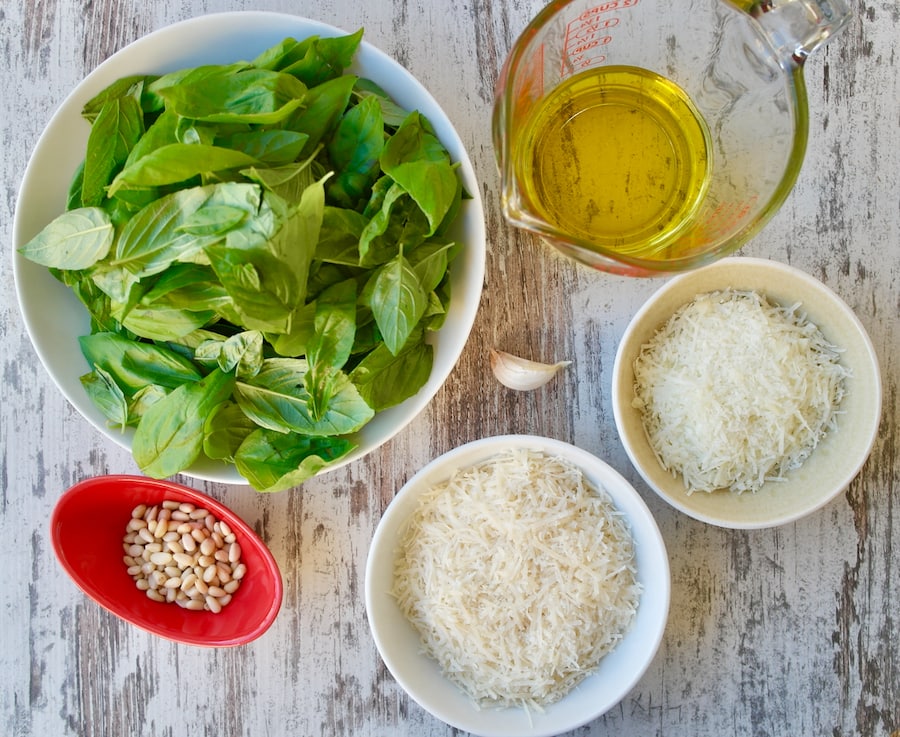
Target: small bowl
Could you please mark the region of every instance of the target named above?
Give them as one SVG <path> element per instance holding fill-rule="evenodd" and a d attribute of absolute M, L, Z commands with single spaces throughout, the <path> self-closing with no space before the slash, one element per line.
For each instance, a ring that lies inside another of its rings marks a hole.
<path fill-rule="evenodd" d="M 872 450 L 881 417 L 882 390 L 878 359 L 865 329 L 847 304 L 822 283 L 796 268 L 766 259 L 734 257 L 672 279 L 655 293 L 634 316 L 621 339 L 614 364 L 612 394 L 615 423 L 629 459 L 649 486 L 673 507 L 698 520 L 726 528 L 747 529 L 774 527 L 792 522 L 816 511 L 844 491 L 859 471 Z M 758 491 L 739 494 L 727 491 L 687 493 L 681 477 L 665 470 L 656 458 L 645 433 L 640 411 L 632 406 L 634 394 L 634 361 L 641 349 L 678 309 L 704 293 L 728 288 L 757 291 L 772 301 L 786 306 L 800 302 L 800 308 L 832 344 L 845 349 L 840 362 L 851 371 L 837 421 L 837 429 L 829 432 L 799 469 L 791 471 L 783 481 L 768 481 Z"/>
<path fill-rule="evenodd" d="M 482 737 L 547 737 L 577 728 L 603 714 L 621 700 L 641 678 L 655 656 L 665 630 L 670 598 L 670 573 L 665 545 L 653 518 L 640 496 L 618 472 L 592 454 L 566 443 L 542 437 L 511 435 L 491 437 L 465 444 L 433 460 L 410 479 L 391 502 L 375 532 L 366 566 L 365 592 L 367 614 L 372 634 L 383 661 L 398 683 L 422 708 L 449 725 Z M 420 496 L 434 485 L 448 479 L 455 470 L 469 467 L 513 448 L 532 449 L 563 458 L 578 466 L 593 484 L 603 487 L 628 521 L 635 544 L 637 575 L 643 589 L 634 623 L 617 647 L 603 658 L 595 672 L 562 699 L 541 712 L 526 713 L 523 708 L 479 709 L 463 691 L 443 676 L 438 663 L 422 653 L 418 633 L 402 613 L 391 593 L 399 535 L 405 520 L 415 511 Z"/>
<path fill-rule="evenodd" d="M 283 586 L 280 571 L 269 549 L 247 524 L 219 502 L 197 491 L 173 482 L 126 475 L 110 475 L 87 479 L 71 487 L 59 498 L 51 517 L 51 539 L 58 560 L 80 589 L 102 607 L 133 625 L 166 639 L 196 646 L 221 647 L 245 644 L 261 636 L 275 620 L 282 602 Z M 153 601 L 137 588 L 123 561 L 123 538 L 133 509 L 140 504 L 157 504 L 167 499 L 190 503 L 206 509 L 218 519 L 227 523 L 235 534 L 242 550 L 241 559 L 249 570 L 230 603 L 217 614 L 207 611 L 189 611 L 177 605 Z"/>
<path fill-rule="evenodd" d="M 108 58 L 79 83 L 52 117 L 37 144 L 23 177 L 14 216 L 13 263 L 18 302 L 29 337 L 45 369 L 70 404 L 107 439 L 130 451 L 134 429 L 111 428 L 105 416 L 89 399 L 79 378 L 90 370 L 79 346 L 78 336 L 90 333 L 89 315 L 71 290 L 52 277 L 48 269 L 24 258 L 17 250 L 65 209 L 70 179 L 83 158 L 90 127 L 80 115 L 84 103 L 118 78 L 131 74 L 160 73 L 203 64 L 222 64 L 255 57 L 263 50 L 289 36 L 300 39 L 312 36 L 331 37 L 348 33 L 327 24 L 293 15 L 262 11 L 236 11 L 204 15 L 167 26 L 133 42 Z M 398 62 L 363 40 L 348 72 L 372 79 L 406 110 L 418 110 L 427 117 L 454 161 L 459 162 L 459 175 L 468 194 L 447 236 L 464 247 L 450 266 L 452 298 L 442 326 L 433 335 L 434 363 L 428 380 L 415 396 L 378 413 L 353 439 L 357 447 L 323 470 L 335 470 L 370 453 L 405 428 L 428 404 L 447 379 L 464 349 L 480 303 L 486 255 L 485 223 L 480 186 L 463 143 L 448 116 L 421 83 Z M 229 484 L 248 484 L 234 465 L 202 457 L 182 473 L 188 477 Z"/>

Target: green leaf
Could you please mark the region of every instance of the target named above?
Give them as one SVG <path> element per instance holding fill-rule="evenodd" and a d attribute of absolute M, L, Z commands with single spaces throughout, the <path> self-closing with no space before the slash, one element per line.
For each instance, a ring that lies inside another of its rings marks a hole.
<path fill-rule="evenodd" d="M 162 146 L 129 164 L 113 179 L 108 191 L 110 195 L 114 195 L 122 189 L 137 189 L 157 187 L 185 182 L 199 176 L 209 176 L 260 164 L 256 159 L 242 152 L 222 147 L 203 144 L 174 143 Z"/>
<path fill-rule="evenodd" d="M 325 82 L 308 90 L 303 108 L 298 111 L 284 124 L 291 129 L 307 135 L 308 139 L 301 155 L 310 155 L 320 143 L 328 138 L 347 108 L 356 78 L 350 75 L 345 75 Z"/>
<path fill-rule="evenodd" d="M 129 413 L 127 400 L 124 393 L 109 373 L 101 368 L 97 367 L 92 371 L 80 377 L 80 381 L 86 393 L 93 403 L 111 423 L 114 427 L 125 428 L 128 422 Z"/>
<path fill-rule="evenodd" d="M 433 347 L 420 339 L 409 344 L 395 357 L 383 343 L 369 353 L 351 372 L 350 378 L 359 390 L 362 397 L 376 412 L 395 405 L 416 394 L 427 382 L 433 368 Z"/>
<path fill-rule="evenodd" d="M 355 279 L 348 279 L 330 287 L 317 297 L 314 322 L 314 334 L 307 348 L 307 359 L 312 369 L 319 366 L 343 367 L 349 357 L 354 341 L 356 322 L 356 305 L 357 291 Z"/>
<path fill-rule="evenodd" d="M 235 372 L 238 378 L 249 378 L 259 373 L 263 364 L 263 335 L 258 330 L 240 332 L 223 340 L 212 340 L 201 344 L 195 351 L 195 360 L 205 362 L 215 361 L 221 370 L 229 372 Z"/>
<path fill-rule="evenodd" d="M 306 86 L 293 75 L 270 70 L 247 68 L 236 71 L 226 68 L 217 73 L 212 71 L 199 80 L 187 78 L 178 83 L 157 90 L 158 94 L 164 99 L 167 107 L 186 119 L 218 123 L 249 123 L 259 125 L 276 125 L 302 105 L 306 92 Z"/>
<path fill-rule="evenodd" d="M 317 260 L 337 264 L 352 266 L 358 266 L 360 262 L 359 242 L 368 221 L 362 214 L 350 209 L 326 206 L 323 213 L 323 219 L 315 256 Z"/>
<path fill-rule="evenodd" d="M 238 133 L 219 142 L 219 144 L 238 150 L 269 166 L 275 166 L 287 164 L 295 161 L 301 154 L 308 139 L 308 134 L 285 130 L 253 130 L 248 132 Z"/>
<path fill-rule="evenodd" d="M 238 405 L 231 401 L 226 401 L 217 407 L 208 417 L 204 425 L 203 453 L 210 458 L 233 463 L 239 447 L 250 434 L 259 429 L 257 425 L 245 415 Z"/>
<path fill-rule="evenodd" d="M 141 91 L 147 83 L 152 82 L 154 76 L 142 75 L 132 75 L 117 79 L 88 101 L 82 108 L 82 116 L 90 122 L 94 121 L 100 113 L 104 105 L 113 100 L 123 97 L 140 97 Z"/>
<path fill-rule="evenodd" d="M 398 354 L 405 344 L 424 313 L 428 303 L 427 293 L 423 290 L 417 274 L 403 255 L 399 255 L 377 270 L 365 289 L 365 299 L 373 314 L 386 346 L 394 356 Z"/>
<path fill-rule="evenodd" d="M 114 240 L 114 228 L 106 212 L 100 208 L 80 208 L 63 213 L 53 220 L 37 235 L 18 250 L 22 255 L 35 263 L 54 268 L 69 270 L 87 269 L 107 256 Z"/>
<path fill-rule="evenodd" d="M 315 330 L 314 324 L 316 305 L 314 301 L 297 308 L 292 312 L 287 322 L 287 328 L 285 332 L 280 334 L 270 334 L 266 336 L 273 349 L 281 357 L 298 357 L 306 354 L 307 346 L 312 338 Z"/>
<path fill-rule="evenodd" d="M 310 396 L 304 385 L 304 377 L 309 367 L 305 360 L 286 358 L 274 358 L 265 360 L 262 370 L 254 377 L 237 383 L 235 387 L 235 398 L 245 413 L 259 425 L 278 432 L 296 432 L 306 435 L 330 436 L 343 435 L 357 431 L 373 416 L 373 412 L 360 396 L 358 391 L 344 374 L 335 377 L 329 405 L 319 418 L 314 417 L 309 406 Z"/>
<path fill-rule="evenodd" d="M 146 308 L 139 303 L 126 308 L 121 320 L 123 326 L 136 335 L 146 339 L 163 341 L 176 340 L 206 325 L 214 319 L 216 313 L 210 310 L 206 311 L 189 310 L 168 305 L 154 305 Z"/>
<path fill-rule="evenodd" d="M 144 474 L 154 478 L 164 478 L 183 471 L 196 461 L 202 451 L 204 435 L 203 429 L 207 416 L 229 397 L 234 385 L 234 377 L 217 369 L 199 381 L 183 384 L 148 408 L 138 424 L 133 438 L 132 451 L 135 459 Z"/>
<path fill-rule="evenodd" d="M 429 123 L 417 112 L 412 112 L 385 145 L 381 160 L 381 166 L 384 172 L 405 189 L 415 201 L 426 216 L 431 226 L 428 235 L 435 233 L 458 198 L 461 185 L 447 151 L 433 133 Z"/>
<path fill-rule="evenodd" d="M 324 468 L 338 460 L 354 449 L 355 445 L 347 439 L 307 437 L 293 433 L 284 434 L 260 428 L 247 436 L 235 455 L 235 463 L 238 470 L 254 488 L 262 492 L 276 492 L 286 490 L 298 485 L 317 474 Z"/>
<path fill-rule="evenodd" d="M 359 242 L 360 264 L 369 267 L 385 263 L 402 251 L 406 252 L 411 251 L 426 239 L 430 226 L 424 214 L 402 185 L 392 183 L 380 200 L 380 209 L 373 216 L 362 232 Z M 383 181 L 391 181 L 386 176 Z"/>
<path fill-rule="evenodd" d="M 143 115 L 138 99 L 131 95 L 126 95 L 108 101 L 103 105 L 90 130 L 82 178 L 82 206 L 89 207 L 102 205 L 107 196 L 106 189 L 113 177 L 124 165 L 130 152 L 144 133 Z"/>
<path fill-rule="evenodd" d="M 282 61 L 280 68 L 285 72 L 295 76 L 301 80 L 310 88 L 340 76 L 351 63 L 362 39 L 363 29 L 352 34 L 335 37 L 322 38 L 312 37 L 299 42 Z"/>
<path fill-rule="evenodd" d="M 334 391 L 342 387 L 342 378 L 338 370 L 343 367 L 350 355 L 354 342 L 356 323 L 356 281 L 349 278 L 328 288 L 317 298 L 313 334 L 307 346 L 307 360 L 309 367 L 304 377 L 304 384 L 309 394 L 308 406 L 311 416 L 316 422 L 324 417 L 331 403 Z"/>
<path fill-rule="evenodd" d="M 384 126 L 380 107 L 374 98 L 368 97 L 346 112 L 326 147 L 330 160 L 339 173 L 329 184 L 329 195 L 334 201 L 346 207 L 353 207 L 363 199 L 380 173 L 379 158 L 384 148 Z"/>
<path fill-rule="evenodd" d="M 159 199 L 143 209 L 126 224 L 118 238 L 113 265 L 126 269 L 139 278 L 159 273 L 178 261 L 194 261 L 205 247 L 221 239 L 221 228 L 212 228 L 199 211 L 204 207 L 221 216 L 225 205 L 229 223 L 233 226 L 237 220 L 233 215 L 235 208 L 254 216 L 261 208 L 261 193 L 258 185 L 227 182 L 220 184 L 180 190 Z M 214 231 L 214 235 L 198 235 L 192 232 L 192 224 L 203 222 L 207 231 Z M 246 217 L 241 223 L 251 219 Z"/>
<path fill-rule="evenodd" d="M 109 374 L 126 395 L 130 395 L 142 388 L 153 384 L 173 389 L 187 382 L 191 383 L 201 379 L 200 373 L 191 361 L 171 350 L 162 346 L 134 341 L 113 333 L 97 333 L 79 338 L 82 353 L 93 370 L 99 367 Z"/>
<path fill-rule="evenodd" d="M 370 79 L 359 78 L 354 87 L 354 95 L 360 98 L 374 97 L 381 108 L 384 125 L 395 128 L 399 127 L 410 113 L 395 103 L 386 91 Z"/>

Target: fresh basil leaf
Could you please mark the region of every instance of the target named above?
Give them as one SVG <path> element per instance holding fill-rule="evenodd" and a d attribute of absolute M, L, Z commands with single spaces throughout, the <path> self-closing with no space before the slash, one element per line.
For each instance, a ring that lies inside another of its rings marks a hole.
<path fill-rule="evenodd" d="M 356 325 L 356 310 L 357 288 L 355 280 L 347 279 L 326 289 L 317 297 L 314 322 L 314 333 L 307 348 L 307 360 L 312 371 L 318 366 L 343 367 L 349 357 L 353 345 Z"/>
<path fill-rule="evenodd" d="M 343 36 L 322 38 L 314 37 L 299 42 L 289 56 L 297 60 L 281 67 L 282 71 L 295 76 L 310 88 L 340 76 L 351 63 L 362 39 L 364 29 L 360 29 L 355 33 Z"/>
<path fill-rule="evenodd" d="M 366 302 L 371 309 L 379 329 L 389 350 L 396 356 L 401 350 L 424 313 L 428 302 L 427 295 L 423 289 L 415 272 L 403 254 L 399 255 L 377 270 L 365 290 Z"/>
<path fill-rule="evenodd" d="M 329 183 L 328 193 L 335 202 L 346 207 L 354 208 L 366 195 L 379 174 L 379 158 L 384 148 L 384 126 L 380 107 L 376 99 L 369 97 L 349 109 L 342 118 L 326 147 L 331 162 L 339 173 Z"/>
<path fill-rule="evenodd" d="M 198 346 L 195 352 L 195 360 L 203 362 L 210 362 L 215 361 L 221 370 L 235 373 L 239 379 L 252 377 L 259 373 L 263 363 L 263 335 L 258 331 L 243 331 L 224 340 L 210 340 Z"/>
<path fill-rule="evenodd" d="M 428 235 L 434 234 L 457 199 L 461 185 L 447 151 L 433 133 L 427 120 L 417 112 L 412 112 L 385 145 L 380 164 L 384 172 L 403 187 L 416 202 L 428 219 L 431 227 Z"/>
<path fill-rule="evenodd" d="M 224 140 L 220 140 L 218 144 L 240 151 L 269 166 L 274 166 L 288 164 L 295 161 L 300 155 L 309 137 L 308 134 L 285 130 L 253 130 L 248 132 L 240 133 L 231 136 Z"/>
<path fill-rule="evenodd" d="M 360 262 L 359 244 L 361 236 L 368 222 L 365 216 L 353 210 L 329 206 L 325 206 L 323 214 L 323 219 L 315 256 L 317 260 L 337 264 L 349 266 L 358 266 Z"/>
<path fill-rule="evenodd" d="M 247 436 L 235 455 L 234 461 L 239 472 L 258 490 L 264 492 L 284 491 L 298 485 L 317 474 L 324 468 L 338 460 L 354 449 L 355 445 L 347 439 L 306 437 L 292 433 L 284 434 L 261 428 Z"/>
<path fill-rule="evenodd" d="M 190 232 L 189 226 L 199 218 L 198 211 L 205 207 L 213 208 L 221 214 L 221 206 L 227 206 L 229 214 L 235 209 L 244 210 L 248 215 L 257 213 L 261 206 L 259 186 L 250 184 L 228 182 L 180 190 L 159 199 L 143 209 L 126 224 L 118 238 L 113 264 L 126 269 L 140 278 L 161 272 L 177 261 L 191 261 L 207 246 L 220 239 L 220 235 L 202 236 Z"/>
<path fill-rule="evenodd" d="M 314 323 L 316 308 L 314 301 L 297 308 L 292 312 L 288 321 L 286 332 L 279 334 L 268 334 L 266 337 L 276 354 L 283 357 L 296 357 L 305 355 L 309 341 L 311 340 L 315 330 Z"/>
<path fill-rule="evenodd" d="M 385 344 L 381 344 L 369 353 L 351 372 L 350 378 L 359 390 L 362 397 L 376 412 L 395 405 L 416 394 L 427 382 L 433 368 L 433 347 L 419 339 L 408 344 L 396 355 L 392 354 Z"/>
<path fill-rule="evenodd" d="M 183 85 L 188 86 L 201 84 L 205 78 L 213 80 L 230 73 L 237 73 L 248 68 L 248 64 L 244 62 L 236 62 L 231 64 L 220 65 L 212 64 L 186 68 L 163 74 L 145 86 L 145 109 L 149 107 L 156 110 L 162 110 L 165 106 L 165 93 L 172 88 Z"/>
<path fill-rule="evenodd" d="M 183 384 L 197 382 L 202 376 L 192 362 L 170 349 L 157 345 L 139 342 L 111 333 L 97 333 L 79 338 L 80 347 L 88 365 L 94 369 L 98 367 L 107 372 L 128 396 L 146 386 L 155 384 L 172 390 Z"/>
<path fill-rule="evenodd" d="M 124 327 L 139 337 L 151 340 L 165 341 L 176 340 L 195 331 L 211 322 L 216 315 L 215 311 L 204 311 L 190 310 L 169 306 L 156 305 L 146 308 L 139 303 L 127 308 L 122 316 L 121 322 Z"/>
<path fill-rule="evenodd" d="M 371 96 L 376 99 L 381 108 L 384 125 L 395 128 L 399 127 L 407 117 L 409 112 L 395 103 L 386 91 L 370 79 L 359 78 L 354 87 L 354 95 L 360 98 L 365 98 Z"/>
<path fill-rule="evenodd" d="M 140 420 L 150 407 L 160 400 L 167 396 L 168 392 L 162 387 L 155 385 L 149 385 L 136 392 L 130 399 L 128 409 L 128 424 L 134 426 L 138 425 Z"/>
<path fill-rule="evenodd" d="M 309 136 L 301 154 L 307 156 L 312 154 L 320 143 L 328 138 L 347 108 L 356 78 L 350 75 L 344 75 L 324 82 L 314 87 L 309 88 L 302 108 L 293 114 L 291 118 L 285 123 L 285 127 Z"/>
<path fill-rule="evenodd" d="M 104 105 L 111 101 L 122 97 L 133 96 L 137 93 L 137 97 L 139 100 L 141 91 L 147 83 L 152 82 L 154 76 L 144 75 L 132 75 L 117 79 L 85 103 L 82 109 L 82 117 L 93 123 L 100 113 Z"/>
<path fill-rule="evenodd" d="M 228 398 L 234 385 L 234 376 L 217 369 L 199 381 L 183 384 L 148 408 L 138 424 L 133 437 L 132 450 L 134 458 L 144 474 L 154 478 L 164 478 L 180 472 L 192 465 L 202 453 L 204 434 L 203 429 L 206 417 Z"/>
<path fill-rule="evenodd" d="M 98 366 L 93 371 L 80 377 L 80 381 L 87 395 L 93 403 L 110 422 L 112 426 L 124 429 L 128 422 L 129 413 L 127 400 L 124 393 L 109 373 Z"/>
<path fill-rule="evenodd" d="M 23 256 L 36 263 L 53 268 L 69 270 L 79 270 L 89 268 L 107 256 L 114 241 L 114 228 L 107 213 L 101 208 L 92 207 L 75 209 L 64 213 L 53 220 L 39 233 L 18 250 Z"/>
<path fill-rule="evenodd" d="M 167 107 L 186 119 L 218 123 L 250 123 L 260 125 L 274 125 L 282 121 L 292 112 L 301 106 L 306 93 L 306 86 L 293 75 L 270 70 L 248 68 L 237 71 L 225 70 L 219 73 L 211 73 L 200 80 L 183 80 L 178 84 L 156 90 L 165 101 Z"/>
<path fill-rule="evenodd" d="M 455 244 L 427 243 L 415 249 L 409 254 L 408 259 L 418 278 L 424 292 L 430 292 L 437 288 L 446 275 L 449 263 Z"/>
<path fill-rule="evenodd" d="M 354 343 L 356 322 L 356 282 L 350 278 L 328 288 L 317 298 L 313 335 L 307 346 L 307 360 L 309 367 L 304 377 L 304 384 L 309 396 L 308 405 L 311 417 L 317 422 L 325 416 L 335 392 L 343 388 L 343 377 L 339 372 L 349 357 Z"/>
<path fill-rule="evenodd" d="M 259 427 L 246 416 L 237 404 L 231 401 L 221 403 L 207 418 L 204 427 L 203 453 L 209 458 L 233 463 L 238 449 L 247 437 Z"/>
<path fill-rule="evenodd" d="M 138 100 L 133 95 L 126 95 L 108 101 L 104 104 L 90 129 L 83 172 L 82 187 L 82 203 L 84 207 L 100 206 L 107 197 L 106 189 L 113 177 L 124 165 L 130 152 L 144 133 L 143 114 Z"/>
<path fill-rule="evenodd" d="M 386 262 L 395 257 L 400 251 L 411 251 L 426 239 L 430 226 L 424 214 L 402 185 L 394 183 L 390 186 L 381 202 L 381 210 L 376 212 L 364 229 L 359 239 L 360 264 L 370 268 Z"/>
<path fill-rule="evenodd" d="M 357 431 L 375 414 L 360 396 L 356 388 L 343 373 L 334 378 L 330 393 L 331 401 L 319 418 L 314 417 L 310 409 L 310 396 L 304 385 L 304 377 L 309 367 L 305 360 L 286 358 L 274 358 L 265 360 L 261 370 L 256 376 L 236 383 L 234 397 L 244 412 L 260 426 L 280 432 L 296 432 L 306 435 L 330 436 L 343 435 Z"/>
<path fill-rule="evenodd" d="M 191 180 L 196 177 L 226 172 L 260 164 L 256 159 L 242 152 L 218 146 L 199 144 L 174 143 L 162 146 L 129 164 L 113 179 L 108 191 L 111 196 L 123 189 L 141 189 L 181 183 Z"/>

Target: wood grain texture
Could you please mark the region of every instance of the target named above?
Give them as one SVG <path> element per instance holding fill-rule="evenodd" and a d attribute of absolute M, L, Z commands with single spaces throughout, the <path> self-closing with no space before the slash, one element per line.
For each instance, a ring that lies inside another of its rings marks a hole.
<path fill-rule="evenodd" d="M 900 737 L 900 357 L 900 8 L 894 0 L 853 0 L 858 16 L 846 33 L 811 58 L 806 69 L 811 111 L 810 147 L 799 181 L 779 215 L 742 252 L 788 262 L 823 280 L 852 306 L 869 332 L 880 360 L 885 393 L 882 427 L 871 458 L 844 496 L 802 521 L 775 530 L 726 531 L 695 522 L 665 505 L 636 477 L 616 436 L 609 397 L 615 348 L 629 318 L 659 283 L 600 274 L 568 262 L 502 222 L 490 132 L 493 81 L 514 38 L 541 5 L 536 0 L 354 1 L 270 0 L 5 0 L 0 6 L 0 230 L 9 249 L 17 191 L 32 148 L 54 109 L 85 74 L 122 46 L 166 24 L 211 11 L 265 9 L 313 17 L 347 29 L 366 27 L 366 39 L 402 62 L 430 89 L 458 129 L 476 168 L 486 209 L 488 264 L 480 312 L 462 359 L 434 401 L 411 426 L 366 459 L 283 494 L 264 496 L 240 487 L 185 481 L 228 503 L 268 541 L 285 577 L 285 600 L 280 616 L 266 636 L 243 648 L 213 651 L 175 646 L 129 627 L 85 599 L 58 567 L 49 545 L 47 521 L 59 492 L 87 475 L 137 471 L 129 455 L 100 436 L 62 399 L 31 347 L 16 305 L 10 257 L 0 260 L 2 371 L 0 422 L 0 516 L 6 577 L 0 596 L 0 733 L 7 735 L 153 736 L 403 735 L 433 737 L 456 734 L 405 697 L 378 658 L 365 617 L 362 588 L 368 542 L 393 493 L 423 463 L 466 440 L 507 432 L 539 433 L 576 443 L 606 459 L 635 483 L 655 515 L 668 546 L 673 578 L 672 610 L 663 646 L 644 678 L 616 708 L 571 735 L 638 737 L 849 735 Z M 507 391 L 491 378 L 486 357 L 492 346 L 540 360 L 572 359 L 573 364 L 546 388 L 526 395 Z"/>

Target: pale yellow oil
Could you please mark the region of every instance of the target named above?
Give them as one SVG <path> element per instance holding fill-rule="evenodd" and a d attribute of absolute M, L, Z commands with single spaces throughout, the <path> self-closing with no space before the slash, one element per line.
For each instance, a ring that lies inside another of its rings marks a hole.
<path fill-rule="evenodd" d="M 520 188 L 536 214 L 561 232 L 599 246 L 640 258 L 678 258 L 671 244 L 687 226 L 707 191 L 710 166 L 710 136 L 704 120 L 681 87 L 655 73 L 635 67 L 610 66 L 582 72 L 565 81 L 540 103 L 515 139 L 513 155 Z"/>

